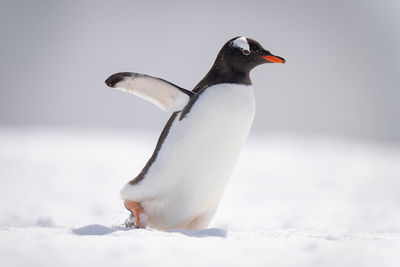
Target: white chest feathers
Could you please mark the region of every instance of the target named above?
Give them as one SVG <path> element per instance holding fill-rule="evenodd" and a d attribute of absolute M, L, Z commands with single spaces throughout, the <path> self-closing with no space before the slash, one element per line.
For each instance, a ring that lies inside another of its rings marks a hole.
<path fill-rule="evenodd" d="M 206 89 L 199 97 L 185 117 L 180 121 L 180 114 L 176 117 L 170 128 L 167 136 L 158 152 L 157 158 L 148 170 L 143 180 L 134 186 L 127 184 L 121 193 L 123 199 L 140 202 L 149 218 L 149 226 L 163 230 L 178 228 L 199 229 L 207 226 L 215 212 L 222 194 L 240 153 L 253 121 L 255 110 L 255 104 L 253 88 L 249 86 L 233 84 L 219 84 Z"/>

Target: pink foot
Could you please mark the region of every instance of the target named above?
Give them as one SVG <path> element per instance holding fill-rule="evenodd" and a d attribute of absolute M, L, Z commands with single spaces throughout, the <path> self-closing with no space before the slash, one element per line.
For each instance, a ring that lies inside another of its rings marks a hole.
<path fill-rule="evenodd" d="M 142 207 L 139 203 L 127 200 L 124 200 L 124 204 L 127 209 L 132 212 L 132 213 L 135 217 L 135 227 L 138 228 L 146 228 L 147 224 L 147 217 Z"/>

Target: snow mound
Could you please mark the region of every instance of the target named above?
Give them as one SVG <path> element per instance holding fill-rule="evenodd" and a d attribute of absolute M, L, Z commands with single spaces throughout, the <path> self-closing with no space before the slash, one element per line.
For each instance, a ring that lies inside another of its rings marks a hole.
<path fill-rule="evenodd" d="M 112 229 L 112 228 L 97 224 L 91 224 L 93 225 L 88 225 L 83 227 L 77 228 L 72 229 L 72 232 L 77 235 L 106 235 L 112 233 L 116 231 L 116 229 Z"/>
<path fill-rule="evenodd" d="M 53 220 L 50 216 L 41 216 L 37 219 L 36 224 L 37 226 L 44 227 L 55 227 L 56 225 Z"/>

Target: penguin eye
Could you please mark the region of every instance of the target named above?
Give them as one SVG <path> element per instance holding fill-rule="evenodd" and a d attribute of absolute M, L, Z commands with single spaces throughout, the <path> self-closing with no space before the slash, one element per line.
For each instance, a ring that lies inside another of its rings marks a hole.
<path fill-rule="evenodd" d="M 241 51 L 243 52 L 242 53 L 245 55 L 249 55 L 250 53 L 250 51 L 246 49 Z"/>

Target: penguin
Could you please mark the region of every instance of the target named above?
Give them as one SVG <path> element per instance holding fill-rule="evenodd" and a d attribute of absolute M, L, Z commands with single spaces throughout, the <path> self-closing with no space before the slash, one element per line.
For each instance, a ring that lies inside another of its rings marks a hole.
<path fill-rule="evenodd" d="M 125 206 L 134 215 L 134 227 L 139 228 L 150 228 L 165 231 L 176 229 L 198 230 L 207 228 L 216 211 L 222 195 L 250 130 L 255 114 L 255 98 L 249 74 L 254 67 L 266 63 L 286 63 L 285 59 L 272 54 L 253 39 L 240 36 L 232 39 L 225 43 L 219 52 L 212 67 L 202 80 L 190 91 L 163 79 L 139 73 L 127 72 L 115 73 L 104 82 L 109 86 L 133 94 L 151 102 L 163 110 L 172 114 L 161 133 L 153 154 L 139 174 L 125 185 L 120 192 Z"/>

